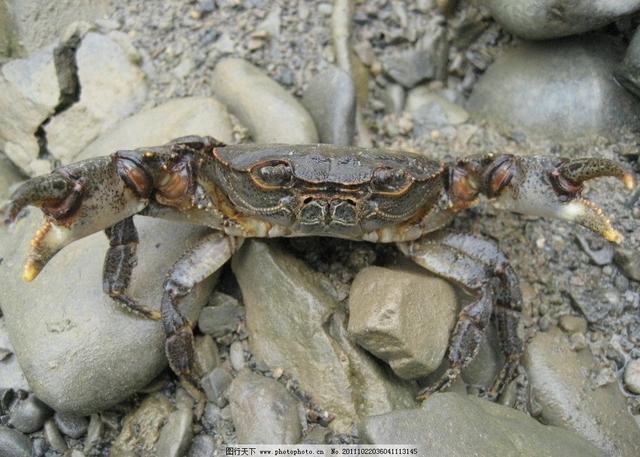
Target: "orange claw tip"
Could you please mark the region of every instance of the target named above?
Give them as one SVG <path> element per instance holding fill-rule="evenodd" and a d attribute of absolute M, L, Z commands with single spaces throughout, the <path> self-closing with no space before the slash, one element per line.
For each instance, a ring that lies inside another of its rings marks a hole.
<path fill-rule="evenodd" d="M 635 174 L 632 172 L 627 171 L 623 175 L 622 180 L 625 186 L 628 190 L 631 190 L 635 188 L 636 182 Z"/>
<path fill-rule="evenodd" d="M 619 232 L 612 228 L 607 228 L 602 234 L 605 239 L 611 242 L 618 244 L 620 244 L 624 239 L 623 235 L 619 233 Z"/>
<path fill-rule="evenodd" d="M 35 265 L 35 264 L 29 261 L 25 266 L 23 271 L 22 280 L 26 282 L 30 282 L 34 279 L 36 278 L 40 271 Z"/>

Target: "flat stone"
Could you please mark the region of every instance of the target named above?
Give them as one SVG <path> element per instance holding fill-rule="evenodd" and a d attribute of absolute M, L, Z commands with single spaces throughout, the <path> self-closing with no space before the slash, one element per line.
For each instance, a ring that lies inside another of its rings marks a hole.
<path fill-rule="evenodd" d="M 374 266 L 365 268 L 358 273 L 353 282 L 349 298 L 349 333 L 358 344 L 379 358 L 389 363 L 395 373 L 405 379 L 414 379 L 427 376 L 438 368 L 444 357 L 449 343 L 450 335 L 457 317 L 458 304 L 454 290 L 448 282 L 424 272 L 396 270 Z"/>
<path fill-rule="evenodd" d="M 191 409 L 179 409 L 169 415 L 165 424 L 162 429 L 157 443 L 155 447 L 156 451 L 155 455 L 158 457 L 183 457 L 189 448 L 193 434 L 192 427 L 192 413 Z"/>
<path fill-rule="evenodd" d="M 298 442 L 302 434 L 299 412 L 300 402 L 296 399 L 280 384 L 276 380 L 255 374 L 249 370 L 243 370 L 234 380 L 229 391 L 230 404 L 233 421 L 240 444 L 294 444 Z"/>
<path fill-rule="evenodd" d="M 220 358 L 218 348 L 212 337 L 208 335 L 202 335 L 200 336 L 196 336 L 194 341 L 195 351 L 194 357 L 196 366 L 199 372 L 203 374 L 209 373 L 220 364 Z"/>
<path fill-rule="evenodd" d="M 42 216 L 33 208 L 27 217 L 18 220 L 10 233 L 5 230 L 0 231 L 0 255 L 3 259 L 0 279 L 5 286 L 0 301 L 7 329 L 18 359 L 30 386 L 39 398 L 56 410 L 84 415 L 103 409 L 122 401 L 149 383 L 167 364 L 164 352 L 165 338 L 161 323 L 138 318 L 123 311 L 102 291 L 102 277 L 103 257 L 109 242 L 101 232 L 73 243 L 58 253 L 33 282 L 25 283 L 19 280 L 31 238 L 41 224 Z M 137 217 L 136 222 L 140 238 L 138 253 L 139 262 L 133 276 L 129 294 L 146 306 L 157 309 L 160 304 L 164 274 L 183 253 L 187 245 L 207 233 L 207 229 L 184 224 Z M 194 289 L 194 293 L 185 299 L 180 306 L 194 322 L 215 281 L 213 276 Z"/>
<path fill-rule="evenodd" d="M 319 140 L 316 128 L 310 115 L 295 98 L 258 68 L 244 60 L 236 58 L 228 58 L 219 62 L 214 69 L 211 80 L 212 87 L 216 95 L 247 128 L 256 143 L 315 143 Z"/>
<path fill-rule="evenodd" d="M 31 440 L 24 434 L 16 430 L 0 425 L 0 455 L 10 457 L 31 457 Z"/>
<path fill-rule="evenodd" d="M 571 139 L 582 136 L 599 135 L 616 138 L 621 130 L 640 130 L 640 101 L 615 82 L 612 71 L 623 56 L 615 43 L 604 36 L 591 36 L 559 40 L 550 43 L 526 43 L 507 51 L 491 65 L 476 85 L 468 101 L 467 107 L 474 117 L 490 120 L 506 128 L 512 128 L 534 135 L 556 140 Z"/>
<path fill-rule="evenodd" d="M 38 399 L 35 395 L 31 394 L 26 398 L 22 400 L 17 400 L 12 406 L 9 412 L 9 425 L 24 433 L 32 433 L 39 430 L 43 427 L 45 422 L 52 414 L 52 410 L 46 405 Z"/>
<path fill-rule="evenodd" d="M 44 425 L 44 436 L 47 442 L 51 448 L 60 452 L 63 453 L 67 451 L 68 447 L 66 442 L 60 431 L 56 425 L 54 419 L 48 419 Z"/>
<path fill-rule="evenodd" d="M 621 17 L 632 13 L 640 8 L 640 2 L 636 0 L 623 0 L 614 2 L 595 0 L 521 0 L 517 1 L 505 0 L 478 0 L 477 4 L 488 7 L 494 19 L 510 32 L 522 38 L 529 39 L 546 39 L 578 34 L 603 27 Z"/>
<path fill-rule="evenodd" d="M 209 401 L 223 408 L 227 403 L 227 392 L 231 383 L 233 378 L 231 376 L 224 368 L 218 367 L 213 370 L 202 378 L 201 383 L 203 389 Z"/>
<path fill-rule="evenodd" d="M 103 135 L 87 146 L 78 159 L 97 157 L 110 154 L 121 149 L 134 149 L 138 147 L 162 145 L 175 138 L 188 135 L 209 135 L 225 143 L 230 143 L 232 139 L 232 129 L 228 113 L 224 105 L 210 97 L 187 97 L 179 99 L 170 100 L 156 107 L 138 113 L 118 123 L 107 134 Z"/>
<path fill-rule="evenodd" d="M 542 418 L 545 423 L 562 427 L 576 432 L 590 442 L 610 455 L 629 457 L 640 455 L 640 430 L 628 410 L 625 399 L 620 392 L 617 383 L 598 387 L 589 375 L 590 371 L 596 369 L 597 362 L 587 349 L 575 353 L 571 348 L 569 339 L 555 326 L 549 332 L 537 334 L 529 343 L 526 349 L 524 360 L 530 382 L 532 399 L 542 407 Z"/>
<path fill-rule="evenodd" d="M 317 75 L 312 79 L 304 92 L 302 102 L 314 121 L 317 128 L 320 142 L 342 146 L 350 146 L 353 141 L 355 129 L 356 101 L 356 90 L 354 82 L 348 73 L 333 66 Z"/>
<path fill-rule="evenodd" d="M 244 308 L 236 304 L 225 303 L 217 306 L 206 306 L 202 311 L 198 323 L 198 327 L 200 331 L 213 337 L 218 338 L 237 330 L 239 324 L 245 313 Z"/>
<path fill-rule="evenodd" d="M 560 428 L 541 425 L 536 420 L 517 410 L 474 397 L 452 393 L 437 393 L 429 397 L 420 408 L 405 410 L 397 410 L 387 414 L 368 417 L 359 424 L 360 435 L 366 443 L 377 444 L 393 444 L 416 445 L 424 455 L 456 457 L 465 457 L 470 455 L 470 449 L 475 457 L 557 457 L 605 457 L 605 453 L 596 448 L 575 433 Z"/>

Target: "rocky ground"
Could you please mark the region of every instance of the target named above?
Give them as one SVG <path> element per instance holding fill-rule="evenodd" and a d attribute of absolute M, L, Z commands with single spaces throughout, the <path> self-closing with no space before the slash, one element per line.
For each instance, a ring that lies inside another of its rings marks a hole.
<path fill-rule="evenodd" d="M 101 233 L 71 244 L 53 259 L 33 284 L 18 282 L 27 245 L 40 224 L 39 211 L 31 210 L 12 227 L 0 229 L 0 426 L 0 455 L 19 456 L 200 456 L 223 455 L 225 443 L 417 443 L 427 455 L 552 455 L 637 456 L 640 452 L 640 204 L 638 191 L 628 194 L 618 182 L 605 179 L 592 183 L 585 195 L 600 206 L 626 238 L 618 247 L 567 223 L 510 214 L 482 204 L 456 219 L 452 228 L 493 240 L 507 255 L 520 278 L 524 298 L 523 333 L 529 344 L 517 377 L 494 405 L 482 397 L 503 363 L 492 327 L 477 357 L 447 393 L 436 394 L 419 406 L 415 393 L 441 373 L 449 335 L 460 307 L 470 299 L 451 285 L 410 265 L 394 247 L 316 238 L 249 242 L 219 274 L 197 287 L 185 307 L 196 325 L 196 358 L 207 400 L 202 412 L 166 368 L 161 326 L 120 312 L 101 291 L 102 254 L 109 244 Z M 171 0 L 151 7 L 148 1 L 65 2 L 39 15 L 24 5 L 12 8 L 17 20 L 0 37 L 3 63 L 0 78 L 0 197 L 5 200 L 18 182 L 62 164 L 130 148 L 164 143 L 183 134 L 210 134 L 225 142 L 325 142 L 406 149 L 441 159 L 476 153 L 499 152 L 616 159 L 637 171 L 639 118 L 640 34 L 632 35 L 640 22 L 640 2 L 628 1 L 594 11 L 589 0 L 550 11 L 548 1 L 526 1 L 521 9 L 506 1 L 364 1 Z M 158 305 L 164 273 L 204 229 L 138 217 L 139 263 L 129 291 L 144 304 Z M 58 26 L 26 27 L 46 16 Z M 74 19 L 88 19 L 51 35 Z"/>

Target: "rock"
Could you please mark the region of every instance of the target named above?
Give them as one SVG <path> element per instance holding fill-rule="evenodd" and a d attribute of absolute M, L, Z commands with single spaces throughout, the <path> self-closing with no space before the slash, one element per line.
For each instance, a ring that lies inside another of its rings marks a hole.
<path fill-rule="evenodd" d="M 0 390 L 7 389 L 23 390 L 27 391 L 31 390 L 29 386 L 22 370 L 18 363 L 14 348 L 9 339 L 4 317 L 0 317 L 0 348 L 5 356 L 0 358 Z M 2 309 L 2 299 L 0 299 L 0 309 Z M 0 233 L 0 239 L 4 238 Z M 0 258 L 2 258 L 1 253 Z"/>
<path fill-rule="evenodd" d="M 244 317 L 244 308 L 236 304 L 227 303 L 216 306 L 206 306 L 202 311 L 198 323 L 198 327 L 200 331 L 213 337 L 218 338 L 234 331 L 236 331 L 240 322 Z"/>
<path fill-rule="evenodd" d="M 149 396 L 140 404 L 136 410 L 128 414 L 123 420 L 121 432 L 113 443 L 110 453 L 110 457 L 122 457 L 132 455 L 138 455 L 143 452 L 151 453 L 154 449 L 154 445 L 158 439 L 163 425 L 172 412 L 173 408 L 169 400 L 164 395 L 157 393 Z"/>
<path fill-rule="evenodd" d="M 446 281 L 424 272 L 395 270 L 373 266 L 362 269 L 354 279 L 349 297 L 349 333 L 356 342 L 377 357 L 389 363 L 394 372 L 404 379 L 414 379 L 427 376 L 438 368 L 444 357 L 449 344 L 450 334 L 456 321 L 458 306 L 454 290 Z"/>
<path fill-rule="evenodd" d="M 385 112 L 388 114 L 393 114 L 399 116 L 404 108 L 405 100 L 405 90 L 401 85 L 397 84 L 388 84 L 383 93 L 383 101 L 385 108 Z"/>
<path fill-rule="evenodd" d="M 0 203 L 3 200 L 8 199 L 11 193 L 11 189 L 13 185 L 25 179 L 23 175 L 11 161 L 0 151 Z"/>
<path fill-rule="evenodd" d="M 89 31 L 83 38 L 76 52 L 77 74 L 80 87 L 80 99 L 67 109 L 54 116 L 44 128 L 47 140 L 47 148 L 52 155 L 64 163 L 76 162 L 78 153 L 105 131 L 122 119 L 137 111 L 146 99 L 147 89 L 146 77 L 138 65 L 132 62 L 124 49 L 109 36 Z"/>
<path fill-rule="evenodd" d="M 585 333 L 587 330 L 587 322 L 585 318 L 581 316 L 565 315 L 560 318 L 559 324 L 562 329 L 570 334 L 575 333 Z"/>
<path fill-rule="evenodd" d="M 529 343 L 525 351 L 524 363 L 529 377 L 532 399 L 542 407 L 542 419 L 546 423 L 574 431 L 608 454 L 620 457 L 628 457 L 640 455 L 640 429 L 627 409 L 625 400 L 616 384 L 610 384 L 599 388 L 589 376 L 589 371 L 597 369 L 597 363 L 587 349 L 577 352 L 572 351 L 567 337 L 557 328 L 552 328 L 549 332 L 537 334 Z"/>
<path fill-rule="evenodd" d="M 522 412 L 478 398 L 452 393 L 436 393 L 429 397 L 420 408 L 407 410 L 398 410 L 383 415 L 368 417 L 359 425 L 360 435 L 365 442 L 373 444 L 400 444 L 417 446 L 424 455 L 463 457 L 472 454 L 477 457 L 511 456 L 516 457 L 552 457 L 556 456 L 571 457 L 605 457 L 605 454 L 574 433 L 555 427 L 544 426 Z"/>
<path fill-rule="evenodd" d="M 192 442 L 186 457 L 213 457 L 216 449 L 216 444 L 214 438 L 204 433 L 196 435 Z"/>
<path fill-rule="evenodd" d="M 436 16 L 426 26 L 423 37 L 419 40 L 414 48 L 401 52 L 394 51 L 384 56 L 382 60 L 384 69 L 389 76 L 406 88 L 411 88 L 423 81 L 429 79 L 441 80 L 446 79 L 449 47 L 446 28 L 440 18 Z"/>
<path fill-rule="evenodd" d="M 194 344 L 195 348 L 195 364 L 201 374 L 205 374 L 210 372 L 220 364 L 220 358 L 217 346 L 214 340 L 208 334 L 203 336 L 196 336 Z"/>
<path fill-rule="evenodd" d="M 315 403 L 337 417 L 330 424 L 333 430 L 348 432 L 359 411 L 369 414 L 381 414 L 394 408 L 396 399 L 403 398 L 401 405 L 406 405 L 405 399 L 412 394 L 408 391 L 403 394 L 390 392 L 389 383 L 399 382 L 382 371 L 366 370 L 372 376 L 363 385 L 356 375 L 365 371 L 360 368 L 374 361 L 361 351 L 354 350 L 353 346 L 346 347 L 336 342 L 326 324 L 331 322 L 331 316 L 338 308 L 338 303 L 319 285 L 327 281 L 321 275 L 310 270 L 304 263 L 285 254 L 274 243 L 252 240 L 248 240 L 240 251 L 232 260 L 232 267 L 241 289 L 247 315 L 246 324 L 251 350 L 258 362 L 263 363 L 272 369 L 281 368 L 299 382 L 301 389 L 309 394 Z M 373 391 L 378 392 L 379 397 L 369 401 Z"/>
<path fill-rule="evenodd" d="M 32 433 L 41 429 L 44 425 L 47 418 L 51 416 L 52 412 L 50 408 L 39 400 L 36 396 L 32 394 L 22 400 L 17 400 L 12 406 L 9 412 L 9 425 L 24 433 Z"/>
<path fill-rule="evenodd" d="M 462 379 L 468 384 L 481 387 L 488 389 L 492 384 L 504 363 L 504 357 L 500 349 L 497 333 L 493 325 L 489 325 L 484 335 L 477 355 L 461 372 Z"/>
<path fill-rule="evenodd" d="M 516 2 L 508 0 L 478 0 L 477 3 L 487 7 L 495 19 L 510 32 L 522 38 L 529 39 L 545 39 L 554 38 L 577 34 L 596 29 L 606 25 L 621 17 L 632 13 L 640 8 L 640 3 L 636 0 L 624 0 L 616 2 L 609 2 L 598 0 L 523 0 Z"/>
<path fill-rule="evenodd" d="M 60 432 L 53 419 L 46 420 L 44 427 L 44 435 L 51 448 L 58 451 L 62 453 L 66 452 L 68 448 L 67 444 L 64 438 Z"/>
<path fill-rule="evenodd" d="M 248 128 L 255 143 L 315 143 L 319 140 L 316 128 L 311 117 L 295 98 L 259 69 L 251 64 L 241 59 L 229 58 L 221 61 L 217 64 L 212 75 L 212 87 L 217 97 L 228 106 L 230 110 Z"/>
<path fill-rule="evenodd" d="M 2 425 L 0 425 L 0 455 L 10 457 L 31 457 L 31 442 L 27 436 L 20 432 Z"/>
<path fill-rule="evenodd" d="M 234 341 L 230 346 L 229 355 L 229 359 L 234 370 L 239 371 L 243 369 L 246 365 L 245 361 L 244 350 L 242 342 L 238 341 Z"/>
<path fill-rule="evenodd" d="M 636 281 L 640 281 L 640 256 L 637 250 L 623 246 L 616 246 L 615 250 L 614 259 L 615 264 L 619 267 L 628 278 Z"/>
<path fill-rule="evenodd" d="M 234 380 L 229 391 L 229 396 L 232 416 L 238 439 L 239 444 L 295 444 L 300 440 L 302 433 L 299 412 L 301 405 L 283 386 L 273 379 L 258 375 L 248 370 L 243 370 Z"/>
<path fill-rule="evenodd" d="M 87 431 L 87 435 L 84 441 L 84 450 L 86 453 L 90 453 L 92 449 L 93 449 L 100 443 L 104 429 L 104 425 L 102 420 L 99 414 L 92 414 L 90 420 L 89 425 Z"/>
<path fill-rule="evenodd" d="M 154 455 L 158 457 L 183 457 L 186 453 L 189 447 L 193 435 L 192 428 L 192 413 L 191 409 L 180 409 L 170 414 L 166 422 L 161 431 L 158 441 L 155 446 L 156 452 Z"/>
<path fill-rule="evenodd" d="M 636 359 L 631 361 L 626 365 L 624 375 L 624 379 L 625 385 L 629 391 L 635 394 L 640 394 L 640 359 Z"/>
<path fill-rule="evenodd" d="M 623 61 L 619 68 L 616 71 L 616 78 L 625 88 L 640 98 L 640 28 L 638 28 L 635 33 L 628 47 Z"/>
<path fill-rule="evenodd" d="M 603 36 L 557 40 L 552 43 L 527 43 L 506 52 L 491 66 L 476 85 L 468 101 L 467 107 L 473 115 L 494 121 L 501 125 L 554 140 L 570 139 L 594 134 L 617 138 L 620 131 L 625 129 L 638 130 L 640 126 L 640 101 L 631 95 L 616 83 L 612 76 L 612 69 L 622 56 L 616 44 Z"/>
<path fill-rule="evenodd" d="M 411 90 L 408 95 L 406 105 L 406 109 L 412 114 L 414 122 L 414 133 L 417 135 L 422 135 L 431 131 L 450 125 L 457 125 L 462 124 L 468 120 L 469 114 L 463 108 L 447 99 L 446 97 L 438 93 L 432 91 L 427 87 L 421 86 Z"/>
<path fill-rule="evenodd" d="M 353 141 L 355 129 L 356 99 L 356 90 L 354 82 L 346 72 L 333 66 L 312 78 L 304 92 L 302 102 L 315 122 L 320 142 L 344 146 L 350 146 Z"/>
<path fill-rule="evenodd" d="M 227 403 L 227 391 L 233 379 L 229 373 L 225 369 L 218 367 L 213 370 L 202 378 L 201 383 L 203 389 L 209 401 L 220 407 L 224 407 Z"/>
<path fill-rule="evenodd" d="M 88 430 L 89 422 L 86 417 L 65 413 L 56 413 L 54 416 L 54 420 L 59 430 L 65 435 L 75 439 L 78 439 L 84 435 Z"/>
<path fill-rule="evenodd" d="M 37 210 L 30 210 L 29 216 L 18 220 L 9 234 L 6 230 L 0 231 L 0 257 L 4 258 L 0 272 L 0 279 L 5 286 L 0 301 L 8 332 L 25 375 L 37 397 L 59 411 L 84 415 L 106 408 L 123 400 L 149 383 L 166 365 L 164 350 L 164 333 L 161 324 L 132 316 L 119 309 L 102 291 L 103 256 L 109 243 L 103 233 L 98 233 L 73 243 L 58 254 L 31 284 L 19 281 L 29 241 L 41 223 L 41 216 Z M 137 217 L 136 222 L 140 238 L 138 253 L 139 262 L 132 279 L 130 294 L 146 306 L 159 308 L 164 274 L 185 250 L 187 245 L 207 233 L 206 229 L 185 224 Z M 194 294 L 185 299 L 181 305 L 194 322 L 215 281 L 213 276 L 194 289 Z"/>

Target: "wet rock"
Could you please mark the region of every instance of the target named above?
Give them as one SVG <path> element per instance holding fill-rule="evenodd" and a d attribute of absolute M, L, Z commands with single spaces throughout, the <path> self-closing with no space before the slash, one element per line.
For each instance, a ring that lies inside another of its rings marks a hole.
<path fill-rule="evenodd" d="M 24 175 L 17 168 L 1 151 L 0 154 L 0 202 L 10 196 L 10 190 L 13 185 L 25 179 Z"/>
<path fill-rule="evenodd" d="M 314 143 L 318 141 L 318 135 L 312 118 L 296 99 L 274 81 L 269 78 L 262 70 L 241 59 L 229 58 L 218 63 L 212 75 L 211 82 L 215 94 L 248 129 L 256 143 Z"/>
<path fill-rule="evenodd" d="M 0 455 L 10 457 L 31 457 L 31 442 L 27 436 L 20 432 L 2 425 L 0 425 Z"/>
<path fill-rule="evenodd" d="M 631 392 L 635 394 L 640 394 L 640 359 L 636 359 L 629 362 L 625 368 L 624 377 L 624 382 L 627 389 Z"/>
<path fill-rule="evenodd" d="M 51 409 L 32 394 L 22 400 L 17 400 L 12 406 L 9 412 L 9 425 L 24 433 L 31 433 L 41 429 L 47 419 L 52 413 Z"/>
<path fill-rule="evenodd" d="M 353 374 L 361 372 L 359 367 L 374 361 L 366 354 L 338 344 L 326 327 L 338 305 L 334 300 L 320 285 L 326 281 L 321 275 L 312 271 L 304 263 L 285 254 L 273 243 L 249 240 L 232 260 L 232 267 L 240 286 L 247 313 L 246 323 L 251 350 L 257 361 L 265 364 L 272 369 L 281 368 L 299 382 L 301 389 L 309 394 L 314 402 L 337 417 L 330 425 L 335 430 L 348 431 L 360 410 L 372 414 L 380 414 L 390 411 L 395 405 L 394 401 L 402 395 L 390 393 L 388 387 L 389 379 L 388 374 L 372 370 L 366 371 L 372 375 L 365 385 L 367 391 L 360 390 L 364 387 Z M 378 391 L 379 397 L 370 402 L 368 392 Z"/>
<path fill-rule="evenodd" d="M 636 31 L 627 49 L 623 62 L 616 72 L 616 78 L 625 88 L 640 98 L 640 28 L 636 30 Z"/>
<path fill-rule="evenodd" d="M 196 436 L 195 437 L 192 442 L 186 457 L 213 457 L 216 449 L 216 444 L 214 438 L 206 434 L 203 433 Z"/>
<path fill-rule="evenodd" d="M 640 452 L 640 430 L 627 409 L 626 403 L 617 385 L 612 383 L 599 388 L 589 371 L 597 369 L 597 363 L 587 349 L 577 352 L 572 351 L 568 338 L 556 327 L 546 333 L 539 333 L 530 341 L 525 352 L 524 363 L 529 375 L 532 399 L 543 408 L 541 416 L 545 423 L 562 427 L 576 432 L 608 454 L 623 457 L 637 456 Z"/>
<path fill-rule="evenodd" d="M 168 101 L 154 108 L 143 111 L 123 120 L 115 126 L 106 134 L 101 136 L 83 151 L 79 159 L 107 155 L 121 149 L 133 149 L 139 147 L 160 145 L 180 136 L 193 135 L 209 135 L 225 143 L 230 143 L 232 139 L 232 129 L 228 113 L 224 105 L 210 97 L 188 97 Z"/>
<path fill-rule="evenodd" d="M 89 422 L 86 417 L 65 413 L 56 413 L 54 416 L 54 420 L 59 430 L 65 435 L 75 439 L 82 437 L 87 431 L 89 424 Z"/>
<path fill-rule="evenodd" d="M 202 378 L 201 383 L 203 389 L 207 397 L 207 399 L 220 407 L 224 407 L 227 403 L 227 391 L 233 379 L 229 373 L 225 369 L 218 367 L 213 370 Z"/>
<path fill-rule="evenodd" d="M 462 124 L 468 120 L 469 114 L 463 108 L 447 99 L 446 97 L 436 92 L 431 91 L 428 87 L 422 86 L 411 90 L 408 95 L 406 105 L 406 109 L 412 114 L 414 123 L 414 134 L 421 135 L 445 126 Z"/>
<path fill-rule="evenodd" d="M 202 311 L 198 323 L 198 327 L 200 331 L 216 338 L 220 337 L 237 330 L 239 323 L 244 317 L 244 308 L 238 305 L 236 300 L 235 304 L 231 302 L 222 304 L 215 306 L 206 306 Z"/>
<path fill-rule="evenodd" d="M 9 339 L 4 317 L 0 317 L 0 350 L 4 356 L 0 358 L 0 390 L 5 389 L 19 389 L 29 391 L 30 388 L 16 357 L 14 348 Z M 0 310 L 2 307 L 2 301 L 0 298 Z M 0 239 L 3 237 L 0 234 Z M 2 258 L 1 253 L 0 258 Z"/>
<path fill-rule="evenodd" d="M 111 457 L 123 457 L 133 455 L 138 455 L 144 452 L 151 453 L 154 449 L 154 445 L 158 439 L 163 425 L 172 412 L 173 408 L 169 400 L 163 394 L 153 394 L 145 399 L 136 410 L 130 413 L 124 418 L 121 432 L 113 443 L 110 454 Z"/>
<path fill-rule="evenodd" d="M 58 411 L 85 414 L 106 408 L 126 398 L 149 383 L 166 365 L 164 350 L 164 333 L 161 324 L 132 316 L 121 310 L 102 290 L 103 257 L 108 245 L 107 237 L 99 233 L 75 242 L 61 251 L 46 267 L 35 281 L 27 284 L 19 280 L 30 239 L 41 224 L 40 212 L 32 209 L 28 216 L 17 221 L 10 233 L 0 230 L 0 257 L 4 258 L 0 272 L 0 281 L 5 284 L 0 302 L 8 332 L 25 375 L 37 396 Z M 206 229 L 173 222 L 136 218 L 140 241 L 138 252 L 139 261 L 133 276 L 130 294 L 148 307 L 159 308 L 164 274 L 184 251 L 187 244 L 206 233 Z M 216 278 L 211 278 L 195 288 L 194 293 L 183 302 L 183 309 L 194 322 Z"/>
<path fill-rule="evenodd" d="M 301 405 L 286 389 L 275 380 L 258 375 L 246 369 L 238 375 L 234 380 L 229 391 L 229 396 L 232 416 L 238 438 L 238 442 L 244 444 L 294 444 L 298 442 L 302 433 L 299 412 Z"/>
<path fill-rule="evenodd" d="M 531 457 L 549 456 L 584 457 L 604 457 L 605 454 L 574 433 L 557 427 L 544 426 L 522 412 L 481 399 L 453 393 L 441 393 L 430 396 L 420 408 L 407 410 L 397 410 L 387 414 L 366 418 L 359 426 L 360 434 L 365 442 L 373 444 L 406 444 L 417 445 L 425 455 L 457 457 L 468 456 L 471 448 L 474 456 L 481 457 L 508 456 Z"/>
<path fill-rule="evenodd" d="M 558 140 L 596 134 L 616 138 L 622 129 L 636 130 L 640 128 L 640 101 L 631 95 L 616 83 L 612 76 L 612 68 L 621 57 L 620 50 L 613 42 L 603 36 L 565 39 L 547 43 L 528 43 L 508 51 L 493 64 L 477 83 L 466 107 L 476 116 L 494 121 L 504 126 Z"/>
<path fill-rule="evenodd" d="M 344 146 L 350 146 L 353 141 L 355 126 L 356 102 L 356 89 L 352 78 L 344 71 L 336 67 L 330 67 L 329 69 L 315 76 L 310 82 L 303 95 L 302 103 L 313 119 L 316 125 L 320 142 Z"/>
<path fill-rule="evenodd" d="M 614 261 L 617 266 L 621 268 L 623 272 L 628 278 L 636 281 L 640 281 L 640 255 L 637 250 L 623 246 L 616 246 L 614 257 Z"/>
<path fill-rule="evenodd" d="M 217 346 L 214 340 L 208 334 L 203 336 L 197 336 L 194 343 L 195 349 L 195 364 L 198 369 L 198 372 L 205 374 L 210 372 L 220 364 L 220 358 Z"/>
<path fill-rule="evenodd" d="M 394 270 L 373 266 L 361 270 L 354 279 L 349 297 L 349 333 L 357 343 L 379 358 L 388 362 L 396 374 L 405 379 L 414 379 L 426 376 L 436 370 L 444 358 L 452 329 L 457 316 L 458 305 L 453 288 L 446 281 L 423 272 Z"/>
<path fill-rule="evenodd" d="M 443 80 L 446 76 L 449 48 L 446 28 L 437 16 L 426 27 L 423 36 L 412 49 L 401 52 L 394 51 L 384 56 L 382 60 L 383 66 L 387 74 L 396 81 L 406 88 L 410 88 L 423 81 L 429 79 Z"/>
<path fill-rule="evenodd" d="M 165 424 L 162 429 L 157 443 L 155 447 L 157 457 L 180 457 L 184 456 L 188 449 L 193 435 L 192 426 L 192 413 L 191 409 L 179 409 L 169 415 Z"/>
<path fill-rule="evenodd" d="M 53 419 L 46 420 L 44 427 L 44 435 L 51 448 L 60 452 L 66 452 L 68 448 L 67 444 L 64 438 L 60 432 Z"/>
<path fill-rule="evenodd" d="M 238 371 L 242 370 L 245 366 L 245 361 L 244 350 L 242 342 L 238 341 L 234 341 L 231 345 L 229 351 L 229 359 L 234 370 Z"/>
<path fill-rule="evenodd" d="M 478 0 L 478 4 L 485 6 L 490 10 L 493 17 L 509 31 L 520 37 L 528 39 L 545 39 L 577 34 L 596 29 L 614 21 L 620 17 L 632 13 L 640 8 L 640 3 L 636 0 L 626 0 L 615 2 L 609 2 L 597 0 L 523 0 L 516 2 L 508 0 Z"/>

